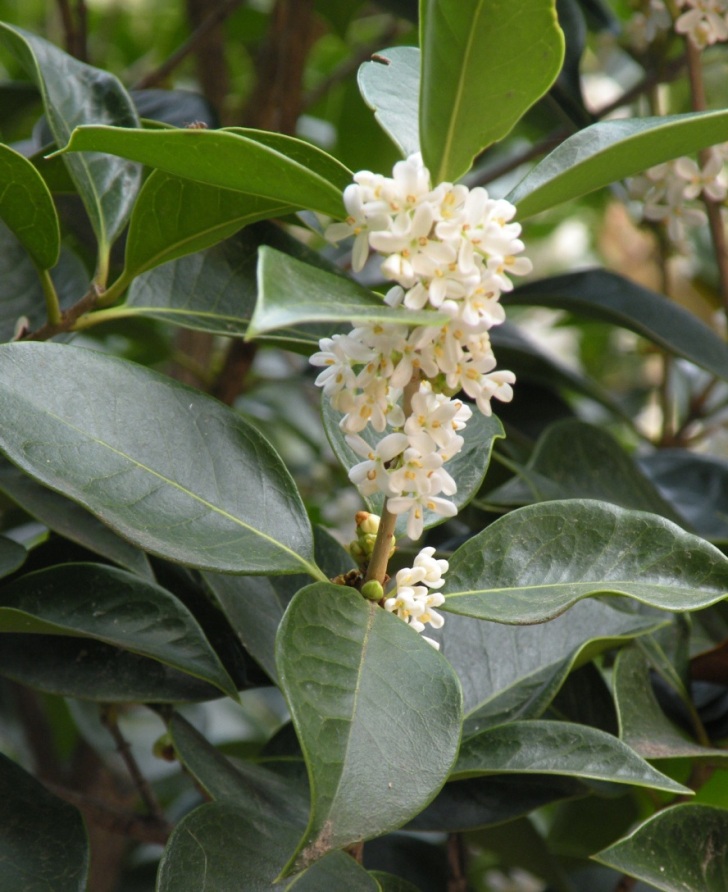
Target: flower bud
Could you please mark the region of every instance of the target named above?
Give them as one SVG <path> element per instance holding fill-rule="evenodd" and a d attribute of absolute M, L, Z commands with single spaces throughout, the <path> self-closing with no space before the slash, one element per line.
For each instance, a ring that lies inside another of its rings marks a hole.
<path fill-rule="evenodd" d="M 362 586 L 361 591 L 362 595 L 369 600 L 378 601 L 382 599 L 384 595 L 382 584 L 376 580 L 373 579 L 368 581 Z"/>
<path fill-rule="evenodd" d="M 364 511 L 359 511 L 355 516 L 355 520 L 357 528 L 357 535 L 360 539 L 365 535 L 372 535 L 376 536 L 379 528 L 380 516 Z"/>

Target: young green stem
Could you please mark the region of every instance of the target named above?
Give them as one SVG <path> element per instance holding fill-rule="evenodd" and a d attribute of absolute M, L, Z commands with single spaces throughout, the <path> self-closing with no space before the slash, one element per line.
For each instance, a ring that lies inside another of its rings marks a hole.
<path fill-rule="evenodd" d="M 58 296 L 51 278 L 49 270 L 39 270 L 39 274 L 42 286 L 45 301 L 48 324 L 52 326 L 58 325 L 61 321 L 62 315 Z"/>

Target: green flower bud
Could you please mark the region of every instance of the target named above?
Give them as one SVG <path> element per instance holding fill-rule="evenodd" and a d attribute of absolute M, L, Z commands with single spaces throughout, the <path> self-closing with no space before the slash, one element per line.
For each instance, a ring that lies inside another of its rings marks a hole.
<path fill-rule="evenodd" d="M 367 600 L 378 601 L 383 597 L 384 593 L 382 585 L 376 580 L 369 580 L 361 587 L 361 592 Z"/>
<path fill-rule="evenodd" d="M 360 539 L 364 535 L 372 535 L 376 536 L 379 528 L 380 518 L 379 516 L 365 511 L 361 511 L 356 514 L 355 518 L 357 529 L 357 535 Z"/>
<path fill-rule="evenodd" d="M 153 753 L 155 757 L 170 762 L 177 761 L 177 756 L 176 749 L 170 732 L 165 732 L 153 743 Z"/>

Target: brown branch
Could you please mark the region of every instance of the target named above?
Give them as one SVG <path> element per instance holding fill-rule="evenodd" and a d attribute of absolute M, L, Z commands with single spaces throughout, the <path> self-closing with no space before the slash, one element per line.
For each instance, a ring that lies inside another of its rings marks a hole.
<path fill-rule="evenodd" d="M 724 313 L 728 318 L 728 248 L 721 210 L 720 203 L 714 201 L 703 193 L 702 199 L 707 215 L 719 278 L 719 290 Z M 708 107 L 704 84 L 700 52 L 686 35 L 686 53 L 691 92 L 691 103 L 694 111 L 705 111 Z M 703 149 L 699 154 L 701 166 L 707 164 L 711 157 L 711 149 Z"/>
<path fill-rule="evenodd" d="M 447 844 L 447 857 L 449 872 L 447 888 L 447 892 L 467 892 L 468 887 L 465 864 L 466 858 L 466 851 L 461 833 L 452 833 L 448 835 Z"/>
<path fill-rule="evenodd" d="M 118 724 L 118 716 L 116 707 L 108 706 L 102 710 L 101 716 L 102 722 L 109 731 L 116 744 L 117 750 L 125 764 L 130 775 L 149 814 L 156 822 L 161 823 L 165 821 L 162 809 L 157 798 L 148 781 L 141 771 L 134 757 L 129 743 L 124 737 Z"/>
<path fill-rule="evenodd" d="M 614 892 L 631 892 L 637 882 L 636 878 L 630 876 L 625 874 L 619 880 L 615 888 Z"/>
<path fill-rule="evenodd" d="M 156 85 L 162 82 L 207 38 L 208 34 L 234 12 L 244 0 L 226 0 L 207 17 L 186 41 L 157 68 L 143 77 L 134 85 L 134 89 L 145 89 Z"/>
<path fill-rule="evenodd" d="M 217 112 L 221 122 L 226 123 L 225 104 L 230 88 L 230 76 L 226 59 L 224 35 L 221 21 L 210 29 L 202 40 L 198 41 L 195 51 L 197 77 L 203 94 Z M 214 0 L 214 4 L 207 0 L 186 0 L 188 20 L 193 31 L 202 26 L 210 13 L 224 4 L 225 0 Z"/>
<path fill-rule="evenodd" d="M 76 5 L 76 14 L 77 22 L 76 37 L 77 57 L 84 62 L 88 61 L 88 26 L 87 22 L 88 16 L 88 12 L 85 0 L 77 0 Z"/>
<path fill-rule="evenodd" d="M 80 810 L 88 822 L 116 835 L 120 835 L 139 842 L 165 845 L 173 828 L 166 820 L 147 815 L 142 815 L 116 807 L 97 797 L 76 791 L 56 783 L 45 781 L 44 785 L 52 793 Z"/>
<path fill-rule="evenodd" d="M 74 305 L 62 313 L 60 322 L 56 324 L 46 323 L 34 331 L 26 332 L 21 332 L 17 340 L 45 341 L 58 334 L 70 331 L 79 318 L 90 311 L 95 307 L 102 292 L 96 285 L 92 284 L 88 292 Z"/>

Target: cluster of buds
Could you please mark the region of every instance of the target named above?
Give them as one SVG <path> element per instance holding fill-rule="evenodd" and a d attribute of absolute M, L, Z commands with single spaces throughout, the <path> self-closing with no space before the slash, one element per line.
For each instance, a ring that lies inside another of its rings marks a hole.
<path fill-rule="evenodd" d="M 630 197 L 642 203 L 642 219 L 664 224 L 669 238 L 682 253 L 688 253 L 687 232 L 689 228 L 705 224 L 707 216 L 696 200 L 702 195 L 713 201 L 724 201 L 728 191 L 728 181 L 725 174 L 726 146 L 712 148 L 709 160 L 701 167 L 692 159 L 684 157 L 653 167 L 640 176 L 627 181 Z"/>
<path fill-rule="evenodd" d="M 390 513 L 407 515 L 407 533 L 413 541 L 422 535 L 426 509 L 447 518 L 457 512 L 451 498 L 457 491 L 456 483 L 444 467 L 465 445 L 461 432 L 473 411 L 454 395 L 463 390 L 486 416 L 491 414 L 491 399 L 511 400 L 514 374 L 497 369 L 488 331 L 506 318 L 498 298 L 513 287 L 508 275 L 529 273 L 532 264 L 524 257 L 519 224 L 512 222 L 516 208 L 505 200 L 492 200 L 485 189 L 443 183 L 433 188 L 419 153 L 395 165 L 392 178 L 360 171 L 343 194 L 348 220 L 329 226 L 325 235 L 334 242 L 353 235 L 352 268 L 361 270 L 372 249 L 382 255 L 381 274 L 395 284 L 383 299 L 391 306 L 433 313 L 433 324 L 375 323 L 359 326 L 348 333 L 322 339 L 310 363 L 323 369 L 316 380 L 334 409 L 344 414 L 340 424 L 351 449 L 363 459 L 348 475 L 365 496 L 383 492 Z M 381 436 L 374 446 L 362 436 L 368 429 Z"/>
<path fill-rule="evenodd" d="M 356 538 L 348 546 L 349 552 L 361 569 L 366 568 L 373 553 L 376 542 L 380 521 L 379 516 L 365 511 L 360 511 L 355 515 L 356 531 Z M 396 545 L 396 538 L 392 535 L 390 550 L 388 558 L 391 558 L 395 551 Z"/>

